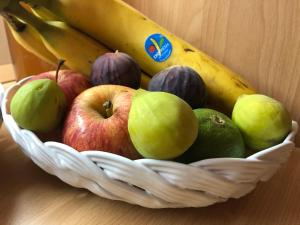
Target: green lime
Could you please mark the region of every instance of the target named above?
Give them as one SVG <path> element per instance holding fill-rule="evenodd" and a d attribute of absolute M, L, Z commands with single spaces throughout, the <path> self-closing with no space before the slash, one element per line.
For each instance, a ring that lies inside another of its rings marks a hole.
<path fill-rule="evenodd" d="M 231 119 L 222 113 L 215 110 L 209 109 L 195 109 L 194 112 L 198 120 L 198 136 L 196 140 L 190 148 L 182 155 L 178 159 L 179 162 L 189 163 L 204 159 L 213 158 L 227 157 L 236 158 L 242 158 L 246 156 L 246 152 L 244 143 L 243 138 L 237 126 L 233 123 Z"/>

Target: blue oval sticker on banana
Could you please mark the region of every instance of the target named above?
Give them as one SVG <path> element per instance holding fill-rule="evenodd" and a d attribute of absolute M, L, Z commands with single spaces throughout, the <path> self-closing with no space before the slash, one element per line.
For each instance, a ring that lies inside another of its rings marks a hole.
<path fill-rule="evenodd" d="M 154 61 L 158 62 L 162 62 L 168 59 L 172 53 L 172 45 L 170 41 L 164 36 L 161 34 L 151 34 L 146 40 L 145 45 L 145 49 L 148 54 Z"/>

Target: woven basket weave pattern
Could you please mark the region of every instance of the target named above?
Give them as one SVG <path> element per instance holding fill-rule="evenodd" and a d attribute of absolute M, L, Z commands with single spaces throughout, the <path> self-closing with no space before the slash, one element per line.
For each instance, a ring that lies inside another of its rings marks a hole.
<path fill-rule="evenodd" d="M 132 160 L 110 153 L 95 151 L 79 152 L 64 144 L 56 142 L 43 142 L 32 132 L 19 128 L 9 113 L 9 104 L 11 98 L 24 80 L 6 90 L 1 107 L 5 125 L 15 142 L 19 144 L 23 152 L 36 164 L 45 171 L 58 177 L 63 181 L 75 187 L 87 189 L 99 196 L 110 199 L 123 201 L 151 208 L 203 207 L 232 198 L 239 198 L 254 190 L 258 181 L 267 181 L 288 158 L 294 146 L 293 140 L 297 131 L 297 123 L 293 121 L 293 130 L 283 143 L 255 154 L 245 159 L 224 158 L 203 160 L 186 165 L 177 162 L 146 159 Z"/>

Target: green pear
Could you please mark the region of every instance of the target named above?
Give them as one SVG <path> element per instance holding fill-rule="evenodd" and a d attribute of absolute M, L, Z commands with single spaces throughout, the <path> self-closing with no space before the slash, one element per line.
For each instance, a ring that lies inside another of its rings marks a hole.
<path fill-rule="evenodd" d="M 39 79 L 26 84 L 18 89 L 11 102 L 10 107 L 11 114 L 19 126 L 25 129 L 38 132 L 48 132 L 54 130 L 60 124 L 64 114 L 66 107 L 66 102 L 65 95 L 55 81 L 48 79 Z"/>

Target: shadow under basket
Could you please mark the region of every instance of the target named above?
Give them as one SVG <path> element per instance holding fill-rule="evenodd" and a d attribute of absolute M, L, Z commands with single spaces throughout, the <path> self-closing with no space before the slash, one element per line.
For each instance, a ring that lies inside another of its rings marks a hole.
<path fill-rule="evenodd" d="M 9 106 L 12 96 L 27 78 L 25 78 L 8 89 L 3 95 L 1 106 L 4 123 L 15 142 L 20 146 L 22 151 L 36 164 L 45 171 L 56 176 L 69 185 L 80 188 L 84 188 L 99 196 L 109 199 L 122 201 L 150 208 L 171 208 L 194 207 L 203 207 L 228 200 L 230 198 L 240 198 L 253 190 L 259 181 L 266 181 L 271 178 L 281 165 L 287 161 L 294 146 L 294 140 L 298 127 L 297 123 L 293 120 L 292 130 L 282 143 L 254 154 L 244 159 L 232 158 L 217 158 L 198 161 L 190 164 L 185 164 L 169 161 L 146 159 L 132 160 L 110 153 L 98 151 L 91 151 L 79 152 L 64 144 L 56 142 L 43 142 L 31 131 L 19 128 L 9 112 Z"/>

